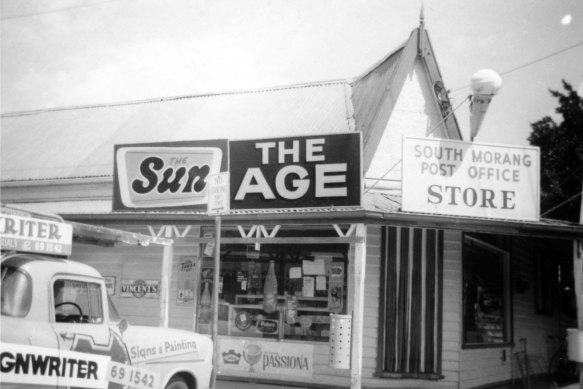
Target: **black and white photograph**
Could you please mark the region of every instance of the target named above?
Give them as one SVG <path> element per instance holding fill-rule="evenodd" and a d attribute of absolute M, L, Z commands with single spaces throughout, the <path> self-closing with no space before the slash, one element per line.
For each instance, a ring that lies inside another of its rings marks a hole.
<path fill-rule="evenodd" d="M 47 388 L 136 389 L 583 389 L 583 1 L 569 0 L 0 0 L 0 246 L 1 254 L 0 387 L 4 389 Z"/>

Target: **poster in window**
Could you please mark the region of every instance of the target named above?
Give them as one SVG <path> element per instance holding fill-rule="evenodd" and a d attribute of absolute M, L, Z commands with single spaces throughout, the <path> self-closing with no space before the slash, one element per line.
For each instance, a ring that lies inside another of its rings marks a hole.
<path fill-rule="evenodd" d="M 115 295 L 116 279 L 116 277 L 114 276 L 106 276 L 102 277 L 104 278 L 106 288 L 108 295 Z"/>
<path fill-rule="evenodd" d="M 340 262 L 333 262 L 329 269 L 328 273 L 329 277 L 328 288 L 328 310 L 332 312 L 341 312 L 343 307 L 344 301 L 344 263 Z"/>
<path fill-rule="evenodd" d="M 194 301 L 195 293 L 196 257 L 182 257 L 179 266 L 179 270 L 177 284 L 177 304 L 182 305 Z"/>

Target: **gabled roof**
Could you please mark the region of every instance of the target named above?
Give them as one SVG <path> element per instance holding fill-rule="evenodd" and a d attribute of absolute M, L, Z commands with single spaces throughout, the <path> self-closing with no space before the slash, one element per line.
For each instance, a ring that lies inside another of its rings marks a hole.
<path fill-rule="evenodd" d="M 237 139 L 347 132 L 354 131 L 350 98 L 350 86 L 347 81 L 332 81 L 260 90 L 154 99 L 116 104 L 66 108 L 2 115 L 1 169 L 3 182 L 113 176 L 113 148 L 115 144 L 215 139 Z"/>
<path fill-rule="evenodd" d="M 403 44 L 357 78 L 234 92 L 152 99 L 113 104 L 65 108 L 5 114 L 1 116 L 2 133 L 0 158 L 3 201 L 27 206 L 40 211 L 57 213 L 81 220 L 90 215 L 93 220 L 111 217 L 111 191 L 86 196 L 79 185 L 67 193 L 77 193 L 77 197 L 63 197 L 63 188 L 46 190 L 44 183 L 93 184 L 107 187 L 113 175 L 113 148 L 116 144 L 215 139 L 244 139 L 361 131 L 363 135 L 364 172 L 368 169 L 405 84 L 414 67 L 420 68 L 434 93 L 430 93 L 439 112 L 442 136 L 461 140 L 461 134 L 451 107 L 427 32 L 421 24 Z M 298 223 L 327 220 L 354 222 L 375 222 L 386 224 L 525 234 L 536 236 L 583 237 L 583 226 L 551 221 L 527 222 L 455 217 L 402 212 L 400 195 L 368 192 L 364 194 L 363 208 L 343 209 L 332 208 L 300 211 L 234 213 L 226 217 L 251 219 L 255 217 L 272 222 L 291 221 Z M 140 217 L 181 219 L 208 218 L 204 213 L 157 213 Z M 136 217 L 117 213 L 115 218 Z M 26 200 L 21 199 L 26 190 Z"/>
<path fill-rule="evenodd" d="M 353 92 L 352 98 L 357 126 L 363 133 L 363 143 L 364 167 L 366 171 L 374 155 L 405 83 L 406 77 L 411 71 L 416 60 L 421 61 L 432 86 L 443 85 L 442 77 L 437 64 L 435 55 L 431 46 L 428 34 L 422 23 L 420 28 L 413 30 L 408 40 L 395 51 L 384 58 L 352 82 Z M 461 133 L 450 107 L 441 106 L 445 131 L 450 139 L 461 139 Z M 438 106 L 441 103 L 436 100 Z"/>
<path fill-rule="evenodd" d="M 113 148 L 114 144 L 215 139 L 238 139 L 361 131 L 363 135 L 365 168 L 376 150 L 377 141 L 384 131 L 407 74 L 416 58 L 421 58 L 426 64 L 431 78 L 440 78 L 439 72 L 431 72 L 437 65 L 425 30 L 417 27 L 406 42 L 358 78 L 234 92 L 152 99 L 113 104 L 73 107 L 5 114 L 1 116 L 2 133 L 1 156 L 1 179 L 2 183 L 86 178 L 111 177 L 113 173 Z M 448 133 L 458 133 L 457 124 L 447 123 Z"/>

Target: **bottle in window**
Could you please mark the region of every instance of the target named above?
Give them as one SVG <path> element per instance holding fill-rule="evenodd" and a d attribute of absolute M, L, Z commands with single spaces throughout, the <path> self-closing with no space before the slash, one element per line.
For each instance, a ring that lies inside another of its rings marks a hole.
<path fill-rule="evenodd" d="M 292 325 L 296 323 L 297 321 L 297 297 L 294 295 L 290 296 L 287 296 L 286 301 L 286 320 L 287 324 Z"/>
<path fill-rule="evenodd" d="M 270 260 L 268 272 L 265 280 L 264 287 L 263 306 L 263 310 L 267 313 L 271 313 L 275 311 L 277 307 L 277 290 L 278 288 L 276 274 L 275 276 L 274 260 Z"/>
<path fill-rule="evenodd" d="M 204 289 L 201 297 L 200 308 L 200 312 L 199 321 L 202 323 L 209 323 L 211 320 L 211 304 L 212 304 L 210 291 L 209 288 L 209 282 L 204 282 Z"/>

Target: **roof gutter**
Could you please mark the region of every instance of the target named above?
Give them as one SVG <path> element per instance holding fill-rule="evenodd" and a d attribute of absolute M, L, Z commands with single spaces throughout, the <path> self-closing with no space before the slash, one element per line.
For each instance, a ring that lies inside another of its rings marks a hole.
<path fill-rule="evenodd" d="M 282 213 L 270 212 L 263 212 L 239 214 L 231 214 L 220 216 L 223 224 L 241 224 L 245 223 L 298 225 L 305 224 L 347 224 L 358 223 L 452 230 L 471 232 L 526 236 L 533 237 L 571 240 L 572 239 L 583 239 L 583 225 L 573 223 L 559 222 L 553 223 L 483 219 L 396 212 L 382 212 L 358 209 L 360 210 L 346 210 L 319 212 L 311 212 L 303 211 Z M 90 217 L 91 222 L 111 220 L 156 223 L 196 222 L 214 224 L 214 217 L 201 213 L 111 213 L 109 214 L 74 214 L 62 215 L 68 220 L 86 220 Z"/>

